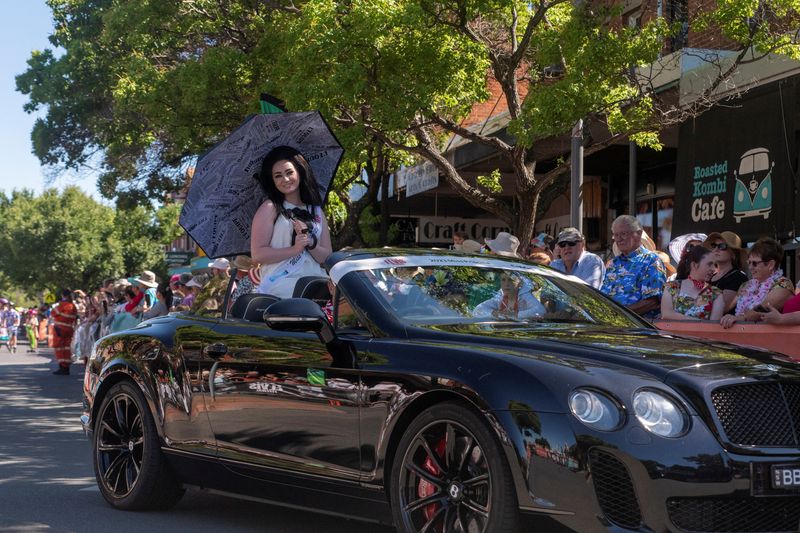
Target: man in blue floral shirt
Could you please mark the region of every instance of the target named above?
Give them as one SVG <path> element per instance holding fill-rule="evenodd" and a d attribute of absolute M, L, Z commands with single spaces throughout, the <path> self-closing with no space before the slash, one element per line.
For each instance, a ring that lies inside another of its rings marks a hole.
<path fill-rule="evenodd" d="M 659 257 L 653 252 L 646 249 L 641 243 L 643 228 L 635 217 L 623 214 L 612 222 L 612 238 L 621 253 L 611 260 L 606 269 L 602 285 L 600 290 L 622 305 L 645 317 L 652 318 L 657 317 L 660 306 L 660 301 L 666 279 L 665 267 Z"/>

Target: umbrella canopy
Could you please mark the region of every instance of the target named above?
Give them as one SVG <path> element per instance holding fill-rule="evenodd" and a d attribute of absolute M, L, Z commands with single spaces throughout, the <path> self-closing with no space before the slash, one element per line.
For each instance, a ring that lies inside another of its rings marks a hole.
<path fill-rule="evenodd" d="M 237 255 L 249 255 L 251 221 L 256 211 L 265 199 L 265 195 L 253 175 L 260 172 L 262 159 L 275 147 L 288 146 L 300 151 L 309 163 L 319 184 L 321 197 L 326 198 L 327 192 L 344 152 L 342 147 L 318 111 L 283 113 L 251 116 L 237 129 L 198 160 L 179 223 L 205 252 L 209 258 Z"/>

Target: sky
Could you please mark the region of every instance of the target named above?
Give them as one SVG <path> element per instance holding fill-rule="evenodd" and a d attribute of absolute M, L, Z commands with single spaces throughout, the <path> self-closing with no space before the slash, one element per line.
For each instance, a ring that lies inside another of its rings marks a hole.
<path fill-rule="evenodd" d="M 15 189 L 30 188 L 39 193 L 48 186 L 62 188 L 73 183 L 99 200 L 94 177 L 90 174 L 79 178 L 74 175 L 61 175 L 48 184 L 45 172 L 32 152 L 30 133 L 36 117 L 23 111 L 23 106 L 27 100 L 26 96 L 16 91 L 15 76 L 25 71 L 27 67 L 26 62 L 33 50 L 41 50 L 52 47 L 47 39 L 53 28 L 51 13 L 44 0 L 0 0 L 3 12 L 0 35 L 0 114 L 0 159 L 3 163 L 0 172 L 0 189 L 8 193 Z"/>

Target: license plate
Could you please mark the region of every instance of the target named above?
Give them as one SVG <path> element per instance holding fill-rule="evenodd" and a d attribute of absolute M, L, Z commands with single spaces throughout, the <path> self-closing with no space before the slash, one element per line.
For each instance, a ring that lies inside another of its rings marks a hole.
<path fill-rule="evenodd" d="M 800 464 L 787 464 L 785 465 L 775 465 L 771 466 L 772 482 L 772 488 L 793 489 L 800 489 Z"/>

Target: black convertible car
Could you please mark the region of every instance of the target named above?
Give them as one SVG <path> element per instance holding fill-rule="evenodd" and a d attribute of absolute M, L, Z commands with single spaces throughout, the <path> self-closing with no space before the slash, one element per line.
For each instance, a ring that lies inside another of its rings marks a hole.
<path fill-rule="evenodd" d="M 500 532 L 521 530 L 523 524 L 536 523 L 541 531 L 797 532 L 800 524 L 800 367 L 769 352 L 665 335 L 581 282 L 543 267 L 509 259 L 414 250 L 336 252 L 325 265 L 336 288 L 329 303 L 327 279 L 301 279 L 292 300 L 252 294 L 237 300 L 226 317 L 170 315 L 99 340 L 86 368 L 84 426 L 91 436 L 97 481 L 105 500 L 120 509 L 164 509 L 176 503 L 187 486 L 394 524 L 402 532 Z M 332 307 L 332 320 L 322 309 Z"/>

